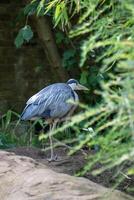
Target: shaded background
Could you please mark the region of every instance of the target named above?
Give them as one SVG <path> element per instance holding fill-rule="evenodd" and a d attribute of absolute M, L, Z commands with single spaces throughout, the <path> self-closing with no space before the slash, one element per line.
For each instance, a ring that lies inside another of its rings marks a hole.
<path fill-rule="evenodd" d="M 12 109 L 19 112 L 21 111 L 27 98 L 28 98 L 36 92 L 45 86 L 51 83 L 55 82 L 60 81 L 58 74 L 52 69 L 46 57 L 36 32 L 32 26 L 34 33 L 34 37 L 29 43 L 24 45 L 20 49 L 16 49 L 14 44 L 14 40 L 22 22 L 22 28 L 24 25 L 23 21 L 17 24 L 16 21 L 17 16 L 24 4 L 22 1 L 13 0 L 2 0 L 0 3 L 0 114 L 4 113 L 7 109 Z"/>

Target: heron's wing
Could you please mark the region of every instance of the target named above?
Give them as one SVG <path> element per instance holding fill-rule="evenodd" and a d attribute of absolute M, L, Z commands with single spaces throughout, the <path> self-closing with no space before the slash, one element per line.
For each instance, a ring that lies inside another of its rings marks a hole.
<path fill-rule="evenodd" d="M 45 88 L 35 95 L 33 96 L 28 100 L 26 108 L 25 108 L 23 113 L 23 117 L 24 119 L 26 115 L 28 119 L 29 118 L 30 118 L 38 116 L 39 117 L 53 117 L 51 118 L 61 117 L 63 116 L 71 109 L 72 105 L 73 104 L 67 103 L 67 100 L 72 99 L 74 99 L 74 95 L 72 90 L 68 85 L 64 84 L 54 84 Z M 45 116 L 48 115 L 50 116 Z"/>
<path fill-rule="evenodd" d="M 54 95 L 50 95 L 49 97 L 45 103 L 45 107 L 50 111 L 50 117 L 55 118 L 61 118 L 67 114 L 70 110 L 72 108 L 72 104 L 67 101 L 72 100 L 74 100 L 74 96 L 73 92 L 71 88 L 63 88 L 65 89 L 59 89 L 57 92 L 56 91 Z"/>
<path fill-rule="evenodd" d="M 44 88 L 40 91 L 31 97 L 26 103 L 27 105 L 30 104 L 34 103 L 34 104 L 38 103 L 37 104 L 41 101 L 39 100 L 43 100 L 43 97 L 45 97 L 47 93 L 47 91 L 49 91 L 53 88 L 50 88 L 54 85 L 49 85 L 51 86 L 48 86 Z"/>

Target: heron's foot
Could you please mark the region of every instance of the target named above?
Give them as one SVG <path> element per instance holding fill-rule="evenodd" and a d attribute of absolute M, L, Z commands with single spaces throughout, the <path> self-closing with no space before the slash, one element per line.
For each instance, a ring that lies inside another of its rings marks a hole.
<path fill-rule="evenodd" d="M 48 162 L 58 161 L 58 156 L 56 155 L 58 154 L 54 155 L 47 159 Z"/>

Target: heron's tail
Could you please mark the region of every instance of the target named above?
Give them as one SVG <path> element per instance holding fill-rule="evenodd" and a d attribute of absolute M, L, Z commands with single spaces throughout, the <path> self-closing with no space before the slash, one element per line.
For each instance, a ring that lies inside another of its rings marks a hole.
<path fill-rule="evenodd" d="M 24 109 L 22 113 L 20 118 L 22 118 L 20 119 L 26 121 L 31 119 L 35 117 L 36 115 L 35 110 L 35 106 L 31 104 L 29 105 L 27 105 Z"/>
<path fill-rule="evenodd" d="M 28 120 L 29 120 L 29 116 L 27 112 L 27 106 L 26 106 L 23 111 L 20 117 L 22 121 L 23 120 L 25 121 Z"/>

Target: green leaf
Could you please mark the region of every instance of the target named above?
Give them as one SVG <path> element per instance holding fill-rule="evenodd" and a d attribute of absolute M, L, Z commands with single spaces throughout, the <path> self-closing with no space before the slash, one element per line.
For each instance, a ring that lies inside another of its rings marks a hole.
<path fill-rule="evenodd" d="M 41 0 L 43 1 L 40 1 L 38 6 L 37 9 L 37 16 L 43 16 L 45 11 L 45 0 Z"/>
<path fill-rule="evenodd" d="M 38 2 L 33 2 L 27 5 L 24 9 L 24 15 L 30 15 L 28 16 L 35 14 L 36 13 L 39 2 L 37 1 Z"/>
<path fill-rule="evenodd" d="M 132 168 L 128 170 L 128 175 L 133 175 L 134 173 L 134 168 Z"/>
<path fill-rule="evenodd" d="M 28 25 L 26 25 L 23 29 L 22 27 L 22 31 L 23 39 L 27 41 L 28 42 L 33 36 L 33 32 L 30 26 Z"/>
<path fill-rule="evenodd" d="M 6 130 L 9 125 L 11 121 L 11 114 L 12 114 L 10 110 L 7 112 L 6 119 L 5 128 Z"/>
<path fill-rule="evenodd" d="M 18 48 L 20 48 L 24 42 L 25 41 L 29 42 L 29 41 L 33 36 L 33 32 L 30 26 L 28 25 L 26 25 L 26 26 L 20 29 L 18 34 L 15 40 L 15 46 Z"/>
<path fill-rule="evenodd" d="M 87 71 L 83 71 L 81 75 L 80 82 L 80 83 L 85 84 L 89 81 L 86 80 L 88 79 L 88 75 L 89 75 Z"/>
<path fill-rule="evenodd" d="M 47 138 L 47 136 L 43 133 L 42 132 L 39 136 L 39 141 L 40 141 Z"/>
<path fill-rule="evenodd" d="M 56 43 L 59 44 L 63 42 L 64 42 L 65 37 L 64 36 L 62 32 L 57 32 L 56 35 Z"/>
<path fill-rule="evenodd" d="M 57 20 L 61 14 L 61 5 L 59 3 L 56 7 L 55 11 L 54 16 L 55 21 L 57 21 Z"/>
<path fill-rule="evenodd" d="M 19 48 L 21 47 L 24 42 L 23 35 L 21 30 L 19 30 L 19 31 L 16 38 L 15 37 L 15 42 L 14 42 L 16 47 Z"/>
<path fill-rule="evenodd" d="M 66 59 L 67 60 L 75 56 L 76 50 L 74 49 L 70 49 L 65 51 L 63 56 L 65 60 Z"/>

